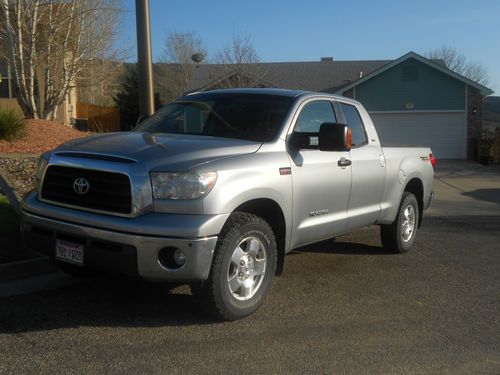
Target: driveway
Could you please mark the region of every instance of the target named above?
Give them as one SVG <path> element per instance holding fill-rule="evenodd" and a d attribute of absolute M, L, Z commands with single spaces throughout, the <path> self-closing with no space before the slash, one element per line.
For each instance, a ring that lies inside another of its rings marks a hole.
<path fill-rule="evenodd" d="M 440 217 L 450 216 L 475 215 L 500 215 L 500 169 L 498 168 L 485 166 L 475 162 L 458 160 L 444 160 L 437 163 L 433 188 L 435 195 L 430 207 L 425 213 L 426 216 Z"/>
<path fill-rule="evenodd" d="M 265 304 L 253 315 L 238 322 L 222 323 L 214 321 L 198 310 L 186 286 L 169 290 L 163 286 L 117 280 L 96 279 L 77 283 L 66 283 L 63 287 L 0 299 L 0 373 L 24 373 L 53 374 L 55 368 L 62 373 L 105 373 L 109 374 L 164 373 L 250 373 L 435 374 L 500 374 L 500 322 L 499 318 L 500 260 L 500 174 L 473 162 L 441 161 L 436 171 L 435 189 L 436 197 L 419 232 L 413 249 L 405 254 L 387 254 L 381 247 L 378 228 L 373 226 L 337 238 L 298 249 L 285 258 L 285 274 L 275 279 Z"/>

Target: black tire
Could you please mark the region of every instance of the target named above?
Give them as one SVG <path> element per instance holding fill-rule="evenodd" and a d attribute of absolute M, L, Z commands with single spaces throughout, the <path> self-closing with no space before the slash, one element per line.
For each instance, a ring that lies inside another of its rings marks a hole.
<path fill-rule="evenodd" d="M 272 279 L 276 271 L 277 249 L 274 233 L 268 223 L 261 218 L 252 214 L 240 212 L 235 212 L 230 217 L 219 235 L 208 279 L 200 285 L 192 285 L 193 294 L 203 309 L 218 319 L 227 320 L 236 320 L 249 315 L 256 311 L 265 299 L 270 288 Z"/>
<path fill-rule="evenodd" d="M 381 225 L 381 239 L 384 249 L 396 253 L 403 253 L 409 251 L 415 239 L 417 231 L 419 219 L 419 210 L 417 200 L 413 194 L 405 191 L 403 194 L 398 213 L 393 223 L 389 225 Z"/>

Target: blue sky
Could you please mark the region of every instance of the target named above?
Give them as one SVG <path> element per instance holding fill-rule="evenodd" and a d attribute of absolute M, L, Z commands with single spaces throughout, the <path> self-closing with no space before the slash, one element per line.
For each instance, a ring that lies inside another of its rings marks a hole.
<path fill-rule="evenodd" d="M 165 38 L 170 31 L 185 32 L 195 32 L 203 41 L 209 55 L 229 44 L 234 35 L 249 36 L 262 62 L 289 61 L 314 61 L 323 56 L 333 56 L 336 60 L 395 59 L 410 51 L 422 54 L 446 44 L 453 46 L 470 60 L 480 62 L 488 69 L 491 81 L 488 86 L 500 94 L 500 1 L 428 0 L 409 1 L 401 0 L 315 1 L 275 0 L 227 1 L 223 0 L 201 1 L 150 0 L 153 59 L 161 55 Z M 135 0 L 122 0 L 125 8 L 120 42 L 131 47 L 132 60 L 136 60 Z"/>

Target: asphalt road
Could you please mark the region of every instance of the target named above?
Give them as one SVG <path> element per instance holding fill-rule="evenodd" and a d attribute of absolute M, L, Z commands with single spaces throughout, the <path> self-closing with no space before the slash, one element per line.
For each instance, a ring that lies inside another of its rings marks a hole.
<path fill-rule="evenodd" d="M 0 299 L 0 373 L 52 374 L 57 373 L 163 373 L 167 374 L 214 373 L 297 373 L 496 374 L 500 374 L 500 216 L 478 217 L 428 218 L 420 230 L 413 251 L 403 255 L 384 254 L 380 246 L 377 227 L 372 227 L 297 251 L 286 257 L 285 274 L 275 279 L 267 302 L 255 315 L 240 321 L 229 323 L 214 322 L 198 310 L 186 288 L 176 288 L 168 292 L 165 287 L 114 280 L 97 280 L 34 294 Z"/>

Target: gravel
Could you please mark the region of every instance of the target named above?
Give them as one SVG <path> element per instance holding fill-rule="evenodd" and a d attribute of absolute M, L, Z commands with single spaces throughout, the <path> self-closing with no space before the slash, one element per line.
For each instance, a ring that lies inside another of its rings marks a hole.
<path fill-rule="evenodd" d="M 18 192 L 20 196 L 23 196 L 34 188 L 35 180 L 35 173 L 37 157 L 31 157 L 21 156 L 19 157 L 5 156 L 0 158 L 0 172 L 5 175 L 13 186 L 10 186 Z"/>

